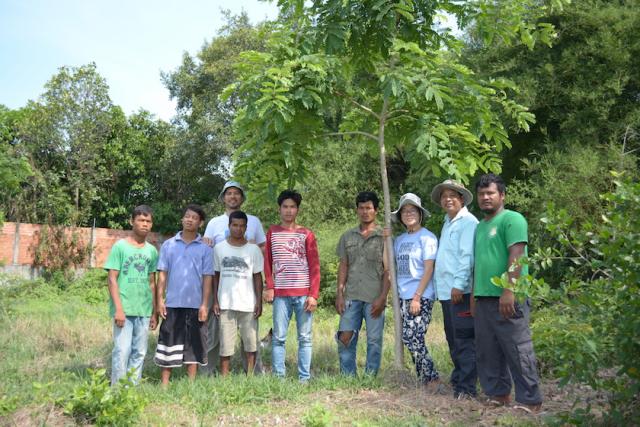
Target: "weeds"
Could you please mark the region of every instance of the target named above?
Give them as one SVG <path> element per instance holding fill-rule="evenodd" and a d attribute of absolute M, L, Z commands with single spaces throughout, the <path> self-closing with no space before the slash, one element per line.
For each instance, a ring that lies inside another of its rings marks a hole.
<path fill-rule="evenodd" d="M 308 410 L 302 418 L 302 424 L 306 427 L 327 427 L 333 425 L 333 418 L 330 412 L 323 406 L 317 403 Z"/>

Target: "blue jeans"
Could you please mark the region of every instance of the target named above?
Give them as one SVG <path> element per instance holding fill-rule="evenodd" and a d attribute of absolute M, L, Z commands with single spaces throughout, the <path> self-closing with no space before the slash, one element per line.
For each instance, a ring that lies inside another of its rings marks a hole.
<path fill-rule="evenodd" d="M 285 377 L 285 360 L 286 352 L 285 345 L 289 323 L 293 314 L 295 313 L 296 319 L 298 346 L 298 376 L 301 381 L 306 381 L 310 379 L 310 368 L 312 353 L 312 313 L 305 311 L 304 308 L 307 296 L 301 296 L 299 297 L 275 297 L 273 303 L 273 327 L 272 350 L 272 367 L 275 375 L 281 377 Z"/>
<path fill-rule="evenodd" d="M 365 373 L 368 374 L 376 375 L 379 369 L 381 361 L 384 324 L 384 311 L 377 318 L 371 315 L 372 304 L 358 300 L 345 300 L 345 310 L 341 317 L 336 338 L 338 345 L 341 372 L 346 375 L 356 375 L 356 351 L 359 332 L 364 318 L 366 324 L 367 346 L 367 351 Z M 346 345 L 338 338 L 341 331 L 347 331 L 354 332 L 348 345 Z"/>
<path fill-rule="evenodd" d="M 119 379 L 126 376 L 129 370 L 133 368 L 134 372 L 133 380 L 136 385 L 139 382 L 142 374 L 142 368 L 147 349 L 150 317 L 132 316 L 126 316 L 124 326 L 121 328 L 114 324 L 113 327 L 113 339 L 114 347 L 112 353 L 112 360 L 111 385 L 117 384 Z"/>

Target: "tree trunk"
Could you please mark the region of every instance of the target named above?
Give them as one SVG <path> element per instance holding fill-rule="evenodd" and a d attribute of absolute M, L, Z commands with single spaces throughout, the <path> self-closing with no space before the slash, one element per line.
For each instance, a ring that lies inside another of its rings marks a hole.
<path fill-rule="evenodd" d="M 387 263 L 389 271 L 391 286 L 393 311 L 394 315 L 394 330 L 395 334 L 394 351 L 394 366 L 398 369 L 402 369 L 404 364 L 403 345 L 402 340 L 402 323 L 400 309 L 400 305 L 397 287 L 395 271 L 395 260 L 392 237 L 390 235 L 386 237 L 387 255 Z M 378 141 L 380 153 L 380 168 L 382 184 L 384 204 L 384 221 L 387 228 L 391 229 L 391 204 L 386 164 L 386 151 L 384 143 L 384 133 L 388 102 L 386 96 L 379 119 Z"/>

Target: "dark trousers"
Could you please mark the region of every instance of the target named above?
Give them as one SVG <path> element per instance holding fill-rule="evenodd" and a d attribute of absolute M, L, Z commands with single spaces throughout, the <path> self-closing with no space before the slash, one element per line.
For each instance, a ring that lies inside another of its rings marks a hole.
<path fill-rule="evenodd" d="M 452 362 L 454 366 L 450 379 L 455 394 L 467 394 L 473 396 L 477 394 L 476 387 L 477 377 L 475 344 L 474 321 L 470 311 L 470 294 L 464 294 L 462 303 L 454 304 L 450 301 L 440 301 L 442 308 L 445 333 Z"/>
<path fill-rule="evenodd" d="M 478 373 L 482 389 L 489 396 L 501 396 L 511 394 L 511 378 L 515 386 L 515 400 L 520 403 L 534 405 L 542 402 L 535 356 L 528 322 L 529 318 L 530 304 L 528 300 L 521 304 L 516 303 L 516 314 L 511 318 L 505 320 L 499 312 L 499 298 L 477 298 L 475 306 L 475 330 L 477 363 Z"/>

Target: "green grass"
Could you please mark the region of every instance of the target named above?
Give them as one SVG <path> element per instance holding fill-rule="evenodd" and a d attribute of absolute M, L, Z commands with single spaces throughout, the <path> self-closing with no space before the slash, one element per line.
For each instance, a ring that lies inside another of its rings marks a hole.
<path fill-rule="evenodd" d="M 309 420 L 315 417 L 322 421 L 324 412 L 334 425 L 383 425 L 404 426 L 441 424 L 440 419 L 431 417 L 426 395 L 417 384 L 410 357 L 405 350 L 405 369 L 401 372 L 393 371 L 393 314 L 388 310 L 385 331 L 382 368 L 378 378 L 363 377 L 349 378 L 339 375 L 337 350 L 334 337 L 339 318 L 332 309 L 321 309 L 314 315 L 313 338 L 312 381 L 306 386 L 297 382 L 295 322 L 291 322 L 287 344 L 287 378 L 283 380 L 270 375 L 247 377 L 241 373 L 239 357 L 235 356 L 233 364 L 234 373 L 226 378 L 199 375 L 195 382 L 189 382 L 182 368 L 175 370 L 170 387 L 164 391 L 159 385 L 160 371 L 152 362 L 158 332 L 152 332 L 143 374 L 143 382 L 137 389 L 147 403 L 139 423 L 143 425 L 215 425 L 223 422 L 228 425 L 276 424 L 279 419 L 283 425 L 310 425 Z M 0 370 L 2 377 L 0 384 L 0 424 L 20 424 L 26 418 L 33 424 L 45 424 L 57 415 L 60 425 L 73 421 L 63 415 L 61 408 L 76 387 L 89 379 L 88 368 L 110 368 L 111 321 L 108 316 L 106 285 L 99 271 L 90 278 L 61 290 L 42 282 L 27 282 L 0 288 Z M 441 308 L 437 304 L 427 338 L 428 346 L 444 381 L 448 378 L 451 366 L 442 328 Z M 271 326 L 271 307 L 267 306 L 260 323 L 262 335 Z M 365 361 L 366 343 L 364 335 L 358 346 L 358 366 L 361 371 Z M 270 365 L 270 349 L 263 353 L 264 364 Z M 438 405 L 447 406 L 454 402 L 447 395 Z"/>

